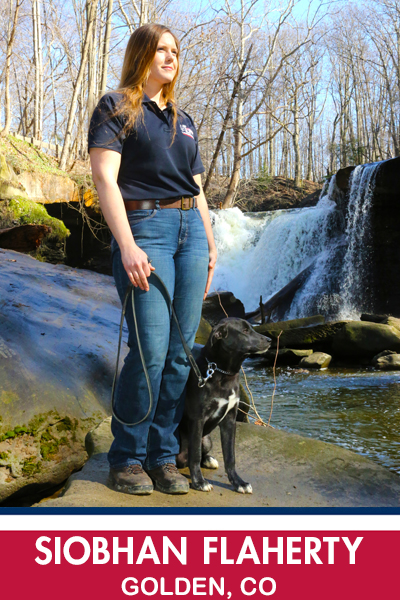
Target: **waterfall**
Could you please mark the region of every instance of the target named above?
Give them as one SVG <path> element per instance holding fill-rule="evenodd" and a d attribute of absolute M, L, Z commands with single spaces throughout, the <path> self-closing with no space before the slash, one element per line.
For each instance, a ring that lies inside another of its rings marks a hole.
<path fill-rule="evenodd" d="M 347 249 L 344 257 L 342 273 L 340 294 L 342 299 L 339 316 L 343 318 L 358 318 L 361 311 L 369 309 L 369 299 L 371 295 L 371 287 L 368 282 L 371 259 L 370 232 L 370 211 L 376 175 L 380 163 L 375 163 L 356 167 L 351 175 L 349 183 L 350 188 L 346 227 Z"/>
<path fill-rule="evenodd" d="M 266 301 L 280 290 L 309 265 L 313 265 L 310 275 L 293 299 L 291 304 L 279 318 L 295 318 L 320 313 L 333 318 L 358 318 L 365 305 L 363 294 L 368 263 L 368 232 L 369 216 L 377 164 L 358 166 L 353 172 L 349 183 L 350 191 L 346 220 L 338 205 L 341 193 L 337 187 L 335 175 L 323 187 L 318 203 L 315 207 L 255 213 L 243 213 L 237 208 L 210 212 L 219 256 L 211 291 L 218 290 L 230 290 L 244 303 L 247 312 L 258 308 L 260 296 Z"/>

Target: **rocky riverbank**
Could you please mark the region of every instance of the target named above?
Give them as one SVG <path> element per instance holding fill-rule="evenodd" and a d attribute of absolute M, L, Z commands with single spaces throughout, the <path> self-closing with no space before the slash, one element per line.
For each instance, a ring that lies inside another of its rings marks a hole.
<path fill-rule="evenodd" d="M 186 496 L 169 496 L 156 491 L 150 496 L 145 497 L 131 496 L 113 491 L 108 484 L 108 466 L 106 454 L 112 440 L 109 418 L 88 435 L 86 443 L 90 458 L 82 470 L 72 476 L 60 497 L 45 501 L 36 506 L 45 508 L 56 507 L 168 507 L 180 508 L 191 507 L 351 507 L 398 507 L 400 495 L 400 477 L 365 458 L 333 445 L 270 428 L 266 428 L 241 423 L 237 424 L 237 469 L 253 487 L 253 495 L 244 495 L 233 492 L 223 469 L 223 463 L 218 430 L 213 431 L 213 454 L 221 464 L 218 470 L 203 470 L 206 478 L 213 486 L 213 490 L 207 493 L 190 490 Z M 181 471 L 189 479 L 188 468 Z"/>
<path fill-rule="evenodd" d="M 84 465 L 93 450 L 90 439 L 85 441 L 86 434 L 110 414 L 110 393 L 117 345 L 120 305 L 112 278 L 87 271 L 39 262 L 31 257 L 17 252 L 0 250 L 0 501 L 19 502 L 21 497 L 38 494 L 44 495 Z M 259 330 L 276 340 L 281 330 L 279 362 L 290 356 L 291 364 L 312 359 L 323 368 L 327 365 L 318 362 L 318 353 L 330 351 L 334 361 L 372 361 L 374 354 L 384 351 L 383 355 L 374 359 L 378 369 L 383 357 L 392 369 L 398 364 L 397 353 L 400 349 L 400 331 L 395 320 L 387 318 L 386 323 L 358 322 L 324 323 L 324 317 L 318 316 L 306 320 L 260 325 Z M 271 489 L 270 469 L 285 455 L 273 485 L 291 480 L 283 476 L 287 463 L 296 462 L 298 486 L 304 469 L 309 473 L 307 482 L 315 468 L 315 455 L 329 450 L 331 464 L 338 482 L 353 463 L 363 463 L 363 475 L 355 478 L 367 486 L 350 499 L 341 492 L 331 501 L 337 504 L 352 502 L 356 505 L 367 500 L 370 484 L 366 475 L 372 469 L 375 478 L 387 477 L 394 485 L 398 478 L 384 469 L 349 452 L 343 460 L 343 449 L 300 438 L 294 445 L 293 435 L 253 426 L 246 429 L 243 423 L 239 436 L 239 462 L 247 473 L 249 464 L 254 464 L 254 479 L 259 478 L 259 496 L 254 505 L 261 505 L 271 497 L 275 506 L 283 502 L 284 492 Z M 196 339 L 198 343 L 204 343 L 214 322 L 225 316 L 217 296 L 212 296 L 204 303 L 204 317 Z M 227 313 L 243 317 L 243 306 L 229 293 L 221 294 L 221 301 Z M 305 489 L 296 501 L 303 503 L 308 493 L 308 505 L 323 505 L 323 496 L 316 496 L 314 488 Z M 223 482 L 221 494 L 228 494 L 223 502 L 238 502 L 228 488 L 221 470 L 212 476 L 216 482 Z M 376 502 L 394 502 L 394 495 L 384 486 Z M 302 454 L 303 445 L 317 449 L 308 456 Z M 331 475 L 324 471 L 327 491 Z M 259 449 L 252 460 L 252 444 Z M 96 493 L 90 502 L 103 501 Z M 266 366 L 276 353 L 276 349 L 266 359 Z M 342 471 L 335 468 L 343 461 L 346 468 Z M 99 473 L 106 470 L 105 455 Z M 107 428 L 105 446 L 111 440 Z M 104 478 L 94 484 L 104 487 Z M 244 446 L 240 448 L 240 439 L 246 439 Z M 292 458 L 286 455 L 286 445 Z M 93 460 L 99 460 L 97 450 Z M 310 363 L 302 368 L 313 368 Z M 294 448 L 300 452 L 294 457 Z"/>

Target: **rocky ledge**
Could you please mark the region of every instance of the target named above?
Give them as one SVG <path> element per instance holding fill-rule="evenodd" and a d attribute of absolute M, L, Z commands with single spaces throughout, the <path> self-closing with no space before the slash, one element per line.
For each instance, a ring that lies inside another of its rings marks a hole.
<path fill-rule="evenodd" d="M 237 424 L 236 452 L 238 473 L 253 486 L 253 495 L 243 495 L 233 491 L 224 472 L 218 430 L 212 433 L 214 446 L 213 453 L 220 465 L 217 470 L 202 469 L 206 479 L 212 483 L 214 489 L 208 493 L 191 490 L 185 496 L 171 496 L 155 491 L 151 496 L 133 496 L 113 491 L 109 486 L 107 452 L 111 443 L 110 418 L 87 435 L 86 445 L 90 458 L 81 471 L 72 475 L 60 497 L 42 502 L 36 506 L 45 508 L 54 507 L 255 507 L 398 507 L 400 503 L 400 479 L 397 475 L 365 458 L 331 444 L 269 428 L 241 423 Z M 188 468 L 181 473 L 190 478 Z"/>

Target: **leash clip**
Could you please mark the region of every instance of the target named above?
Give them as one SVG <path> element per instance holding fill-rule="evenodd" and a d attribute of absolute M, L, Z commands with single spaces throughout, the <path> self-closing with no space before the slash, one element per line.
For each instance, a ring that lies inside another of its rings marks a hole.
<path fill-rule="evenodd" d="M 200 388 L 204 387 L 207 381 L 212 377 L 214 373 L 217 368 L 217 364 L 213 362 L 209 362 L 207 359 L 208 366 L 205 377 L 200 379 L 199 377 L 198 386 Z"/>
<path fill-rule="evenodd" d="M 206 374 L 206 378 L 204 380 L 205 382 L 212 377 L 217 367 L 217 364 L 213 362 L 209 362 Z"/>

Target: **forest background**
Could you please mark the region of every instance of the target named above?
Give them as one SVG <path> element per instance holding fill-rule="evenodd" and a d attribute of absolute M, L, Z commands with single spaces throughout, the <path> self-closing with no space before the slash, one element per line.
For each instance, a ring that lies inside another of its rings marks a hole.
<path fill-rule="evenodd" d="M 341 167 L 387 159 L 400 154 L 400 0 L 342 0 L 326 2 L 322 0 L 107 0 L 0 0 L 0 111 L 1 135 L 13 133 L 56 145 L 55 151 L 61 169 L 68 171 L 78 161 L 87 163 L 87 128 L 93 108 L 104 91 L 117 88 L 125 47 L 129 36 L 136 27 L 150 21 L 163 23 L 172 28 L 181 41 L 181 74 L 177 90 L 178 104 L 192 115 L 198 130 L 202 157 L 206 170 L 203 187 L 221 189 L 224 208 L 233 205 L 241 181 L 256 179 L 261 189 L 277 176 L 293 179 L 295 187 L 301 188 L 304 180 L 320 182 Z"/>

